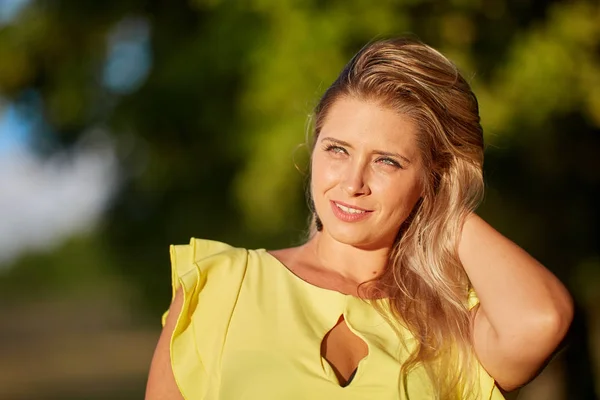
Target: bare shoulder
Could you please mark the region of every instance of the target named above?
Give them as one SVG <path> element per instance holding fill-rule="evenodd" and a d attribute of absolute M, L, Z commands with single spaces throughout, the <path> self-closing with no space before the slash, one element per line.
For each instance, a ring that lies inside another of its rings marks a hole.
<path fill-rule="evenodd" d="M 315 261 L 311 256 L 311 252 L 307 250 L 307 243 L 296 247 L 292 247 L 275 250 L 268 250 L 269 254 L 274 257 L 289 270 L 295 274 L 304 278 L 305 274 L 310 274 L 310 270 L 316 270 Z"/>
<path fill-rule="evenodd" d="M 268 250 L 268 254 L 269 253 L 283 263 L 283 264 L 288 265 L 297 262 L 300 255 L 300 250 L 302 246 L 294 247 L 273 250 Z"/>

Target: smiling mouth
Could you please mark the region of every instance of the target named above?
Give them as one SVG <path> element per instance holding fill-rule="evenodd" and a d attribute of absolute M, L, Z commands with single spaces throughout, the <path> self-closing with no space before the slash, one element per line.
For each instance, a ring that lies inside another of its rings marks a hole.
<path fill-rule="evenodd" d="M 330 201 L 333 213 L 339 220 L 346 222 L 356 222 L 361 221 L 367 218 L 372 214 L 373 210 L 369 210 L 352 206 L 334 201 Z"/>
<path fill-rule="evenodd" d="M 333 202 L 338 208 L 347 213 L 354 214 L 364 214 L 368 212 L 368 211 L 363 209 L 359 209 L 343 205 L 336 202 Z"/>

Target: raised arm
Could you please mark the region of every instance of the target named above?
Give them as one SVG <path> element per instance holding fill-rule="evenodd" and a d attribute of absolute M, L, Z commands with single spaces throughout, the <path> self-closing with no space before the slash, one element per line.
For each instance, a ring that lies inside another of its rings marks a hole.
<path fill-rule="evenodd" d="M 145 400 L 184 400 L 177 386 L 172 370 L 170 358 L 170 339 L 173 333 L 177 318 L 181 311 L 183 303 L 183 294 L 180 289 L 176 294 L 174 299 L 170 307 L 168 315 L 157 345 L 151 364 L 146 390 Z"/>
<path fill-rule="evenodd" d="M 553 274 L 521 248 L 498 232 L 474 213 L 465 222 L 459 247 L 459 256 L 481 303 L 476 311 L 473 327 L 474 350 L 483 366 L 502 389 L 509 391 L 521 386 L 533 378 L 564 337 L 573 317 L 572 299 L 564 286 Z"/>

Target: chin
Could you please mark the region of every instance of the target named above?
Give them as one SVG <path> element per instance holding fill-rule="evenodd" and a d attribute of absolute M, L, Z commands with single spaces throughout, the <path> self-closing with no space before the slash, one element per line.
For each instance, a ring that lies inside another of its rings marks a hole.
<path fill-rule="evenodd" d="M 365 248 L 372 248 L 379 247 L 378 244 L 384 241 L 382 237 L 374 237 L 374 235 L 370 235 L 365 227 L 354 226 L 350 227 L 344 227 L 344 228 L 336 226 L 328 226 L 324 224 L 324 229 L 331 238 L 340 243 L 354 247 Z"/>

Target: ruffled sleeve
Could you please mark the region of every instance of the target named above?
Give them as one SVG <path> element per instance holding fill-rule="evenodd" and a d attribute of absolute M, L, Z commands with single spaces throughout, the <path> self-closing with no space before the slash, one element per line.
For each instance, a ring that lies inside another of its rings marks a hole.
<path fill-rule="evenodd" d="M 234 248 L 224 243 L 192 238 L 189 245 L 171 245 L 171 254 L 173 297 L 181 287 L 183 293 L 183 305 L 175 325 L 170 344 L 171 363 L 176 382 L 185 400 L 195 400 L 213 397 L 219 387 L 221 355 L 229 324 L 239 293 L 246 269 L 247 259 L 247 250 Z M 162 318 L 164 326 L 167 312 Z"/>

